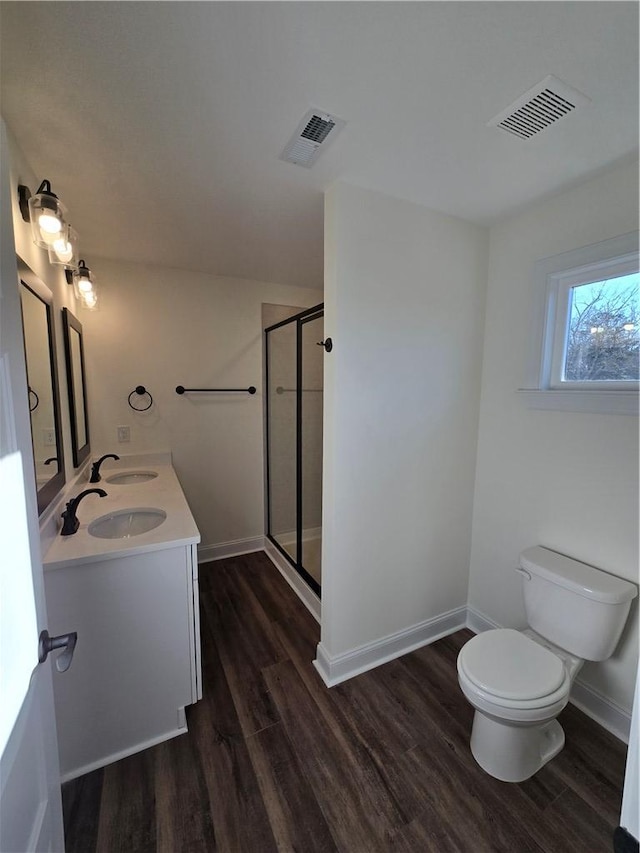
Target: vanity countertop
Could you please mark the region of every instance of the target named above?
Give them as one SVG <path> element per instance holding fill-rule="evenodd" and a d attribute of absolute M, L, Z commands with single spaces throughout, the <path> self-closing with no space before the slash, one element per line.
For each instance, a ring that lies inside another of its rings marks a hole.
<path fill-rule="evenodd" d="M 63 537 L 58 533 L 43 558 L 43 569 L 47 571 L 69 567 L 77 563 L 87 563 L 199 543 L 200 535 L 173 467 L 167 461 L 141 460 L 136 466 L 129 460 L 103 465 L 101 469 L 102 479 L 99 483 L 78 482 L 65 498 L 69 500 L 87 488 L 102 488 L 108 496 L 88 495 L 79 504 L 77 514 L 80 524 L 76 534 Z M 158 527 L 130 538 L 104 539 L 89 535 L 88 525 L 97 518 L 124 510 L 136 508 L 154 508 L 163 510 L 167 517 Z M 143 470 L 157 472 L 158 477 L 144 482 L 119 485 L 105 482 L 111 475 Z"/>

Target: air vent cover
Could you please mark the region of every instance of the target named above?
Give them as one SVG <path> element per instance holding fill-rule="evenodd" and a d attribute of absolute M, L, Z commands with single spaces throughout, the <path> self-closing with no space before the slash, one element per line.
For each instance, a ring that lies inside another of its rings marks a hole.
<path fill-rule="evenodd" d="M 293 136 L 282 153 L 280 159 L 309 168 L 314 164 L 321 152 L 328 144 L 328 138 L 333 139 L 341 128 L 345 125 L 345 121 L 323 111 L 313 109 L 308 111 L 299 124 Z"/>
<path fill-rule="evenodd" d="M 496 126 L 509 133 L 523 139 L 527 139 L 539 133 L 584 104 L 589 103 L 590 99 L 572 87 L 550 74 L 540 83 L 529 90 L 497 116 L 487 122 L 488 126 Z"/>

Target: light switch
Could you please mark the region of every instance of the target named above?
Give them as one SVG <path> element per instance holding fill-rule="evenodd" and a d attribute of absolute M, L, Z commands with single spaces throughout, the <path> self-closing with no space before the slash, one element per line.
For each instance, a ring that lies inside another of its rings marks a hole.
<path fill-rule="evenodd" d="M 119 443 L 126 442 L 130 441 L 130 426 L 117 426 L 117 439 Z"/>

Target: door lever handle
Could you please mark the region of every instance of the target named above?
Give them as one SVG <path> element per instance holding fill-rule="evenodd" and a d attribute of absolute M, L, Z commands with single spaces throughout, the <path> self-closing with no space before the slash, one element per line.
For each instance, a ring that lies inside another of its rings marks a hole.
<path fill-rule="evenodd" d="M 332 351 L 333 345 L 332 339 L 329 337 L 322 341 L 317 342 L 317 345 L 323 347 L 328 354 Z"/>
<path fill-rule="evenodd" d="M 57 649 L 65 650 L 56 658 L 56 667 L 59 672 L 64 672 L 68 670 L 71 664 L 77 640 L 77 632 L 73 632 L 55 637 L 51 637 L 46 629 L 40 633 L 38 650 L 39 654 L 39 663 L 43 663 L 47 658 L 49 653 Z"/>

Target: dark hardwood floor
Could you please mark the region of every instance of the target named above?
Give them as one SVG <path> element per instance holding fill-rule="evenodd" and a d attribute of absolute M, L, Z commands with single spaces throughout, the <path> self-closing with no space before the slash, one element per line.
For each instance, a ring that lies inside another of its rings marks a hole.
<path fill-rule="evenodd" d="M 263 552 L 200 566 L 204 699 L 187 710 L 189 733 L 63 785 L 67 853 L 155 851 L 213 851 L 259 853 L 274 851 L 365 853 L 428 853 L 502 851 L 510 853 L 611 853 L 613 828 L 618 824 L 625 756 L 625 746 L 570 705 L 560 717 L 568 742 L 563 752 L 532 779 L 517 785 L 498 782 L 478 769 L 468 749 L 472 710 L 458 688 L 455 663 L 458 649 L 472 635 L 465 630 L 329 690 L 325 687 L 312 665 L 320 629 Z"/>

